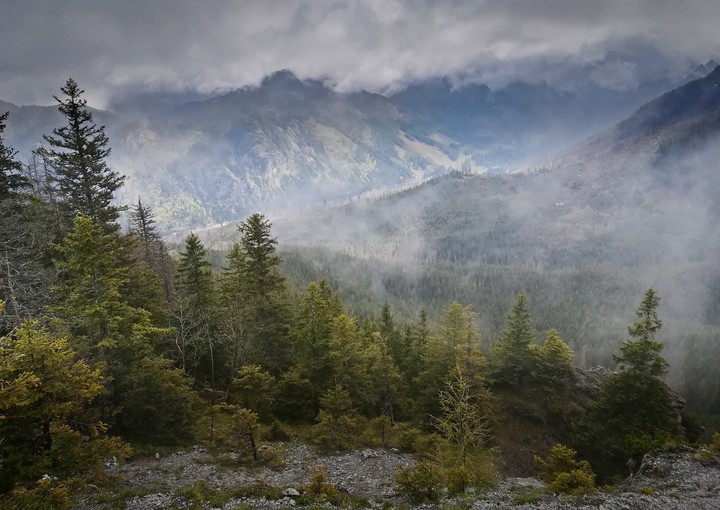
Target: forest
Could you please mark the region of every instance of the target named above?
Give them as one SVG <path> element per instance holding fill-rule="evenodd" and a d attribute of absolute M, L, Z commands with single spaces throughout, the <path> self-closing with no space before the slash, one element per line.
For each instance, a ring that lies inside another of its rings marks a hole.
<path fill-rule="evenodd" d="M 626 477 L 629 463 L 653 449 L 712 440 L 720 396 L 717 387 L 695 386 L 696 414 L 685 412 L 677 394 L 664 382 L 669 366 L 663 354 L 661 298 L 654 288 L 643 289 L 633 302 L 634 318 L 613 333 L 622 341 L 611 355 L 613 371 L 602 371 L 597 386 L 580 388 L 589 373 L 557 331 L 566 329 L 565 321 L 593 322 L 591 307 L 534 318 L 536 295 L 543 313 L 552 308 L 521 274 L 484 274 L 498 283 L 478 287 L 496 290 L 485 298 L 503 319 L 489 327 L 471 306 L 438 292 L 470 280 L 443 276 L 441 260 L 423 289 L 407 290 L 402 275 L 387 275 L 387 286 L 397 288 L 391 301 L 372 301 L 369 293 L 341 296 L 332 275 L 314 274 L 313 258 L 330 256 L 319 250 L 280 250 L 268 218 L 257 212 L 240 223 L 226 252 L 212 254 L 193 232 L 176 249 L 166 244 L 156 227 L 152 210 L 139 200 L 126 211 L 112 200 L 124 179 L 106 164 L 111 144 L 102 127 L 95 124 L 79 85 L 70 78 L 62 88 L 58 106 L 67 122 L 47 135 L 28 165 L 17 162 L 15 151 L 1 142 L 7 115 L 0 116 L 0 265 L 0 505 L 16 508 L 59 508 L 72 506 L 73 494 L 89 483 L 103 484 L 103 463 L 110 458 L 123 459 L 165 445 L 203 444 L 242 451 L 247 465 L 272 465 L 279 454 L 273 443 L 297 437 L 329 452 L 374 445 L 418 453 L 419 462 L 398 472 L 396 481 L 406 497 L 420 501 L 495 484 L 502 475 L 540 473 L 554 490 L 577 494 Z M 582 274 L 599 275 L 585 268 L 556 286 L 556 292 L 582 292 Z M 432 309 L 417 308 L 403 294 L 432 294 Z M 125 211 L 131 225 L 124 231 L 119 220 Z"/>

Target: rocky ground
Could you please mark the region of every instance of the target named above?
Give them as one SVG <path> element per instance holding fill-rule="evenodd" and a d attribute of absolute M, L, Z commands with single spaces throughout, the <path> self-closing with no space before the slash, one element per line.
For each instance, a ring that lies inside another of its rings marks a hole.
<path fill-rule="evenodd" d="M 394 475 L 400 467 L 413 463 L 412 456 L 390 450 L 368 449 L 346 454 L 320 455 L 311 447 L 299 444 L 288 444 L 281 447 L 284 451 L 284 465 L 275 469 L 264 468 L 254 469 L 239 467 L 233 454 L 214 455 L 198 447 L 183 452 L 139 458 L 123 465 L 110 462 L 106 471 L 120 480 L 112 491 L 90 487 L 77 508 L 84 510 L 102 510 L 119 509 L 136 510 L 172 508 L 181 509 L 218 508 L 229 510 L 303 508 L 333 508 L 330 503 L 309 502 L 302 494 L 311 477 L 312 467 L 322 466 L 330 483 L 335 485 L 341 494 L 357 496 L 350 503 L 378 508 L 491 509 L 514 508 L 528 510 L 583 509 L 626 510 L 663 509 L 694 510 L 720 510 L 720 458 L 698 450 L 681 447 L 665 452 L 654 452 L 646 456 L 636 474 L 617 487 L 614 492 L 599 492 L 591 496 L 575 497 L 545 494 L 541 481 L 531 478 L 509 478 L 490 491 L 471 494 L 434 505 L 413 505 L 395 496 Z"/>

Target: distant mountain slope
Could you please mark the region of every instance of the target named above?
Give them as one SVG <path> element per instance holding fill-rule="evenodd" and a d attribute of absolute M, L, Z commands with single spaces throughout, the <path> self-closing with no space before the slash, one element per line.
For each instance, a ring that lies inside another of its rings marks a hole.
<path fill-rule="evenodd" d="M 481 176 L 458 173 L 442 176 L 414 188 L 375 200 L 354 200 L 345 205 L 311 213 L 273 218 L 280 246 L 287 246 L 288 264 L 294 275 L 330 276 L 330 284 L 361 305 L 384 298 L 400 309 L 409 301 L 415 308 L 439 309 L 455 299 L 474 305 L 487 334 L 499 335 L 503 317 L 515 292 L 527 291 L 541 328 L 559 327 L 562 336 L 582 345 L 583 359 L 609 362 L 614 343 L 621 341 L 636 298 L 651 285 L 663 296 L 662 310 L 667 357 L 673 362 L 672 378 L 682 385 L 684 364 L 692 357 L 715 356 L 720 330 L 720 273 L 717 256 L 720 251 L 720 131 L 714 123 L 719 111 L 713 94 L 716 71 L 706 78 L 689 83 L 649 103 L 616 127 L 530 172 L 501 176 Z M 631 136 L 622 136 L 625 121 L 644 127 Z M 637 120 L 650 115 L 659 121 L 651 125 Z M 675 98 L 687 106 L 675 109 Z"/>
<path fill-rule="evenodd" d="M 339 93 L 314 80 L 301 81 L 288 72 L 277 72 L 258 86 L 208 98 L 193 93 L 142 95 L 116 103 L 120 113 L 95 111 L 97 123 L 106 125 L 112 148 L 111 165 L 128 178 L 119 198 L 124 203 L 136 202 L 138 196 L 155 209 L 159 223 L 165 230 L 190 228 L 243 218 L 254 210 L 276 213 L 341 201 L 370 190 L 376 193 L 407 187 L 454 169 L 474 173 L 502 173 L 527 162 L 528 158 L 547 155 L 605 122 L 644 98 L 652 87 L 645 86 L 633 91 L 601 91 L 595 97 L 580 89 L 576 93 L 561 92 L 545 84 L 514 83 L 495 91 L 483 85 L 452 86 L 448 81 L 425 82 L 388 97 L 367 92 Z M 11 112 L 7 134 L 8 143 L 20 150 L 21 158 L 27 160 L 30 150 L 63 121 L 54 107 L 18 107 L 4 102 L 0 108 Z"/>
<path fill-rule="evenodd" d="M 567 170 L 572 168 L 581 173 L 620 173 L 638 168 L 640 163 L 657 168 L 666 168 L 677 164 L 683 155 L 707 146 L 708 142 L 720 135 L 720 65 L 705 77 L 690 82 L 662 95 L 644 105 L 632 115 L 607 131 L 540 165 L 549 168 Z"/>
<path fill-rule="evenodd" d="M 648 103 L 612 129 L 537 167 L 543 170 L 524 175 L 507 176 L 476 176 L 459 173 L 439 178 L 415 188 L 374 201 L 356 201 L 341 207 L 312 213 L 307 219 L 300 216 L 279 220 L 278 227 L 283 238 L 292 243 L 334 246 L 368 256 L 407 257 L 417 260 L 441 259 L 492 262 L 484 256 L 497 247 L 509 264 L 525 263 L 531 251 L 531 259 L 558 262 L 553 253 L 579 243 L 607 244 L 606 233 L 618 230 L 618 222 L 630 225 L 634 217 L 647 219 L 646 205 L 655 200 L 654 211 L 664 214 L 678 214 L 667 207 L 696 194 L 703 208 L 711 203 L 720 206 L 720 196 L 712 193 L 720 179 L 717 171 L 720 133 L 720 72 L 720 65 L 711 74 L 677 88 Z M 461 250 L 463 245 L 473 246 L 463 255 L 447 253 L 446 249 Z M 302 224 L 322 225 L 326 228 L 303 232 Z M 591 257 L 586 263 L 599 263 L 602 258 Z M 634 245 L 632 236 L 621 241 Z M 456 238 L 454 243 L 445 242 L 451 237 Z"/>

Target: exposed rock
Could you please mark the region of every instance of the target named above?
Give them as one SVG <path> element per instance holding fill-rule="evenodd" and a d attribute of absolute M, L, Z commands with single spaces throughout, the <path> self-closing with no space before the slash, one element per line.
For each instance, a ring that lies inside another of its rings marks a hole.
<path fill-rule="evenodd" d="M 269 486 L 283 488 L 281 499 L 269 500 L 258 497 L 232 498 L 223 505 L 223 509 L 230 510 L 242 505 L 255 509 L 275 510 L 291 507 L 304 508 L 294 500 L 301 494 L 296 488 L 307 483 L 310 477 L 309 466 L 323 465 L 330 480 L 340 491 L 367 498 L 371 508 L 380 508 L 389 500 L 394 506 L 404 503 L 395 496 L 394 476 L 400 467 L 410 465 L 413 461 L 411 456 L 381 449 L 371 449 L 339 455 L 321 455 L 307 445 L 286 444 L 286 466 L 275 471 L 267 469 L 254 470 L 224 467 L 223 460 L 230 455 L 214 456 L 199 448 L 164 456 L 158 460 L 153 458 L 137 459 L 112 471 L 123 477 L 125 486 L 138 491 L 154 491 L 147 495 L 134 497 L 125 502 L 125 509 L 132 510 L 168 508 L 191 508 L 192 502 L 180 496 L 180 490 L 200 480 L 218 491 L 253 485 L 260 481 Z M 720 509 L 720 458 L 708 451 L 676 446 L 672 450 L 651 452 L 645 456 L 636 474 L 618 486 L 613 493 L 599 492 L 590 496 L 574 497 L 544 493 L 544 483 L 534 478 L 507 478 L 497 487 L 486 492 L 479 491 L 435 505 L 418 505 L 411 508 L 428 509 L 468 504 L 475 510 L 510 508 L 525 510 L 601 509 L 608 510 L 652 510 L 656 509 L 701 510 Z M 95 494 L 89 493 L 78 507 L 84 510 L 102 510 L 110 506 L 93 502 Z M 328 502 L 320 507 L 333 508 Z"/>

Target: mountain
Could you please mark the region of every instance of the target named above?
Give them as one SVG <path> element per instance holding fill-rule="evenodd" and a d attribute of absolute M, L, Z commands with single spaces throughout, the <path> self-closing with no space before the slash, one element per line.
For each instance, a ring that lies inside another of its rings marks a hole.
<path fill-rule="evenodd" d="M 672 377 L 680 383 L 688 357 L 716 356 L 720 331 L 720 270 L 716 262 L 720 246 L 720 174 L 716 171 L 720 155 L 719 67 L 706 77 L 684 85 L 647 103 L 615 127 L 555 157 L 533 166 L 537 170 L 500 176 L 454 173 L 438 177 L 416 187 L 375 200 L 352 200 L 342 206 L 273 219 L 280 246 L 286 246 L 287 269 L 301 285 L 305 279 L 329 275 L 330 283 L 362 310 L 364 303 L 387 299 L 397 310 L 438 309 L 454 300 L 473 305 L 480 315 L 481 326 L 492 336 L 498 334 L 514 293 L 527 292 L 543 328 L 556 327 L 590 363 L 609 363 L 611 349 L 618 338 L 607 334 L 612 329 L 622 337 L 634 299 L 652 285 L 662 296 L 669 357 L 674 365 Z M 209 244 L 237 238 L 229 229 L 206 234 Z"/>
<path fill-rule="evenodd" d="M 156 211 L 158 223 L 164 230 L 193 228 L 242 218 L 256 209 L 276 214 L 341 201 L 365 192 L 390 193 L 455 169 L 471 173 L 503 173 L 525 165 L 533 158 L 549 155 L 618 116 L 645 100 L 653 87 L 648 85 L 625 91 L 604 90 L 593 84 L 594 95 L 583 89 L 564 92 L 545 83 L 515 82 L 495 90 L 480 84 L 455 85 L 448 80 L 422 82 L 389 96 L 366 92 L 338 93 L 318 81 L 302 80 L 285 70 L 268 77 L 260 84 L 212 97 L 191 93 L 144 93 L 114 101 L 115 112 L 95 110 L 96 122 L 106 125 L 112 148 L 111 166 L 128 177 L 119 199 L 122 203 L 134 203 L 139 196 Z M 11 111 L 6 139 L 27 160 L 33 147 L 63 121 L 54 107 L 2 105 L 3 110 Z"/>

